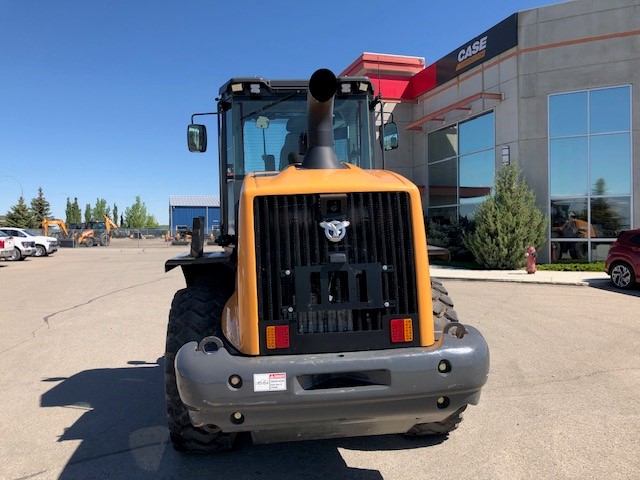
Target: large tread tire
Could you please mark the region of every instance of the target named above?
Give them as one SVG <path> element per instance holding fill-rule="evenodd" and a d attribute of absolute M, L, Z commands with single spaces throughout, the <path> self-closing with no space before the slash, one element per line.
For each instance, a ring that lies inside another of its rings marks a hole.
<path fill-rule="evenodd" d="M 175 294 L 170 311 L 166 342 L 165 363 L 165 394 L 169 429 L 172 443 L 176 451 L 209 453 L 230 450 L 233 446 L 235 435 L 224 433 L 214 426 L 203 428 L 194 427 L 191 423 L 187 409 L 180 399 L 177 387 L 174 362 L 177 351 L 185 344 L 192 341 L 199 341 L 206 336 L 215 335 L 222 339 L 220 320 L 224 306 L 230 295 L 228 288 L 214 285 L 199 284 L 180 290 Z"/>
<path fill-rule="evenodd" d="M 444 326 L 451 322 L 458 322 L 458 317 L 453 307 L 453 303 L 441 281 L 432 277 L 431 282 L 434 327 L 436 336 L 439 337 L 442 333 Z M 427 436 L 446 435 L 457 428 L 462 419 L 462 414 L 466 408 L 466 404 L 457 410 L 443 421 L 419 424 L 415 425 L 405 434 L 411 436 Z"/>
<path fill-rule="evenodd" d="M 431 277 L 431 286 L 434 326 L 436 335 L 442 332 L 444 327 L 451 322 L 459 322 L 457 314 L 453 308 L 453 302 L 449 296 L 446 289 L 438 279 Z"/>
<path fill-rule="evenodd" d="M 411 428 L 406 434 L 410 436 L 437 436 L 446 435 L 457 428 L 463 418 L 463 413 L 467 407 L 466 405 L 461 407 L 448 417 L 441 422 L 437 422 L 418 424 Z"/>

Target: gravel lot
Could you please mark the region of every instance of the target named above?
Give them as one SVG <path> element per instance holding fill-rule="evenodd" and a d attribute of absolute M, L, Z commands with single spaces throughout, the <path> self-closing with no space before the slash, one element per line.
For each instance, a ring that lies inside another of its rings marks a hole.
<path fill-rule="evenodd" d="M 221 456 L 184 456 L 172 451 L 165 425 L 162 370 L 166 319 L 173 293 L 185 285 L 180 270 L 164 273 L 163 261 L 187 249 L 170 246 L 159 240 L 117 240 L 109 247 L 62 249 L 53 256 L 12 263 L 0 261 L 1 306 L 0 339 L 0 479 L 204 478 L 263 479 L 414 479 L 418 478 L 531 479 L 640 479 L 640 416 L 637 409 L 640 396 L 640 290 L 626 294 L 596 288 L 483 282 L 446 282 L 463 322 L 479 327 L 490 345 L 492 360 L 491 375 L 479 406 L 467 409 L 464 422 L 447 440 L 409 439 L 399 436 L 374 437 L 253 446 L 244 442 L 236 452 Z"/>

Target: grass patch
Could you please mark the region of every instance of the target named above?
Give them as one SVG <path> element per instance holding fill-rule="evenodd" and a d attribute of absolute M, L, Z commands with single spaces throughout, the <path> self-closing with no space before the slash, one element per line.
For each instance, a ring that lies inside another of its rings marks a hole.
<path fill-rule="evenodd" d="M 605 272 L 605 261 L 595 262 L 589 263 L 583 262 L 544 264 L 535 266 L 538 270 L 555 271 L 563 271 L 586 272 Z"/>

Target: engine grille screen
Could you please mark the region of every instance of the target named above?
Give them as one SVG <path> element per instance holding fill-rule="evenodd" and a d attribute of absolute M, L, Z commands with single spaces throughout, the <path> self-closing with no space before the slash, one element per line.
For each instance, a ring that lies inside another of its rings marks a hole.
<path fill-rule="evenodd" d="M 348 193 L 344 220 L 349 221 L 344 238 L 333 243 L 320 225 L 323 221 L 319 194 L 256 197 L 254 204 L 258 293 L 258 314 L 261 322 L 287 322 L 299 335 L 309 334 L 381 330 L 383 316 L 393 314 L 411 314 L 417 312 L 416 278 L 409 195 L 404 192 Z"/>

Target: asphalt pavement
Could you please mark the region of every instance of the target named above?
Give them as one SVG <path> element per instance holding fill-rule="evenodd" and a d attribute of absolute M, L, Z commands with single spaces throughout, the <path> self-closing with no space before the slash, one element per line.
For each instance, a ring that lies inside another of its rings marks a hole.
<path fill-rule="evenodd" d="M 491 373 L 479 405 L 468 408 L 461 426 L 447 438 L 407 438 L 397 435 L 254 446 L 244 439 L 236 451 L 225 455 L 195 456 L 176 453 L 171 447 L 165 422 L 162 369 L 167 316 L 173 292 L 185 286 L 179 269 L 164 274 L 163 262 L 186 248 L 143 242 L 62 251 L 52 256 L 14 263 L 0 262 L 0 362 L 0 479 L 144 479 L 148 478 L 319 479 L 640 479 L 640 416 L 637 409 L 640 392 L 640 290 L 622 293 L 603 281 L 584 286 L 535 283 L 452 280 L 434 267 L 433 273 L 443 278 L 462 322 L 478 327 L 491 349 Z"/>

